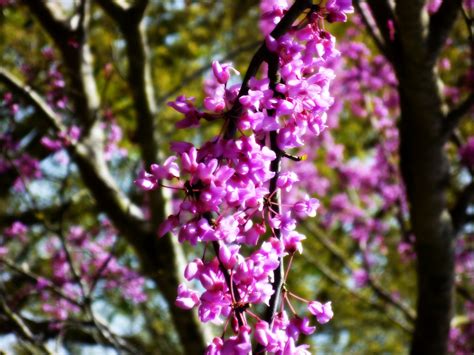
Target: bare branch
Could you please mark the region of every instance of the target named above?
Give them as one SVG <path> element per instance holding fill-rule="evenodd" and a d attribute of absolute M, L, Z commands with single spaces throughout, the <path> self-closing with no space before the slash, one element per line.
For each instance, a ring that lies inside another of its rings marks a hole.
<path fill-rule="evenodd" d="M 13 261 L 6 258 L 0 259 L 0 264 L 3 264 L 12 270 L 26 277 L 30 281 L 37 285 L 41 277 L 33 272 L 24 267 L 20 267 L 16 265 Z M 49 284 L 44 287 L 57 295 L 57 296 L 66 300 L 70 303 L 79 307 L 82 308 L 83 305 L 81 303 L 62 292 L 62 290 L 56 287 L 51 283 L 47 283 Z"/>
<path fill-rule="evenodd" d="M 431 16 L 429 25 L 428 44 L 428 52 L 430 61 L 434 63 L 439 54 L 439 53 L 446 41 L 448 35 L 452 28 L 462 4 L 462 0 L 443 0 L 443 1 L 437 12 Z"/>
<path fill-rule="evenodd" d="M 391 313 L 387 312 L 386 304 L 377 302 L 361 293 L 354 290 L 346 286 L 344 282 L 331 270 L 326 266 L 315 258 L 311 256 L 307 253 L 303 253 L 303 257 L 318 269 L 324 277 L 325 277 L 331 282 L 352 296 L 356 299 L 378 310 L 394 324 L 408 334 L 412 334 L 412 330 L 411 326 L 401 322 L 390 314 Z"/>
<path fill-rule="evenodd" d="M 90 135 L 94 124 L 97 122 L 98 114 L 100 106 L 100 100 L 95 79 L 93 74 L 92 57 L 89 46 L 87 42 L 87 33 L 86 29 L 89 22 L 89 11 L 88 0 L 83 0 L 78 9 L 78 19 L 76 28 L 59 31 L 53 23 L 61 23 L 53 13 L 51 9 L 47 7 L 43 1 L 29 0 L 24 1 L 42 26 L 50 36 L 60 50 L 65 64 L 66 72 L 66 76 L 69 80 L 69 94 L 72 99 L 78 119 L 83 122 L 83 135 Z"/>
<path fill-rule="evenodd" d="M 416 319 L 416 312 L 410 307 L 403 302 L 398 300 L 394 297 L 386 290 L 375 280 L 371 274 L 369 269 L 365 268 L 368 276 L 368 283 L 370 287 L 375 293 L 379 298 L 392 305 L 400 311 L 402 312 L 406 319 L 412 323 L 414 323 Z"/>
<path fill-rule="evenodd" d="M 97 1 L 104 11 L 117 22 L 119 22 L 123 21 L 123 18 L 125 14 L 126 9 L 122 5 L 117 2 L 113 0 L 97 0 Z"/>
<path fill-rule="evenodd" d="M 399 36 L 398 24 L 393 11 L 388 0 L 367 0 L 371 13 L 377 25 L 379 31 L 382 36 L 385 50 L 382 52 L 395 67 L 400 67 L 400 54 L 401 46 Z M 395 32 L 391 35 L 389 25 L 390 20 L 395 28 Z"/>
<path fill-rule="evenodd" d="M 143 17 L 145 11 L 149 3 L 149 0 L 135 0 L 135 3 L 130 7 L 129 11 L 132 16 L 136 21 L 140 21 Z"/>
<path fill-rule="evenodd" d="M 354 3 L 356 10 L 359 14 L 370 36 L 374 42 L 379 51 L 388 59 L 386 60 L 390 60 L 389 55 L 390 57 L 390 55 L 383 40 L 383 38 L 380 38 L 373 27 L 372 26 L 369 21 L 367 15 L 360 5 L 360 0 L 355 0 Z"/>
<path fill-rule="evenodd" d="M 448 140 L 451 135 L 456 128 L 460 123 L 463 118 L 474 108 L 474 92 L 471 92 L 467 98 L 460 104 L 456 107 L 451 110 L 446 116 L 445 120 L 443 122 L 443 126 L 442 130 L 444 141 Z"/>
<path fill-rule="evenodd" d="M 47 119 L 51 127 L 52 127 L 57 131 L 65 131 L 65 126 L 62 124 L 61 119 L 51 108 L 38 93 L 25 83 L 23 82 L 4 67 L 0 67 L 0 81 L 4 83 L 11 91 L 24 99 L 34 107 L 43 117 Z"/>
<path fill-rule="evenodd" d="M 72 34 L 71 28 L 60 18 L 59 14 L 56 14 L 54 8 L 48 6 L 48 1 L 28 0 L 23 0 L 26 4 L 39 20 L 43 27 L 54 40 L 57 43 L 61 43 L 61 45 L 65 45 Z"/>
<path fill-rule="evenodd" d="M 60 337 L 67 342 L 79 344 L 90 345 L 101 344 L 99 345 L 109 347 L 113 346 L 109 342 L 103 341 L 99 341 L 95 333 L 93 324 L 89 321 L 72 320 L 67 320 L 62 328 L 58 328 L 55 321 L 45 321 L 33 320 L 22 316 L 23 321 L 31 331 L 33 334 L 37 335 L 44 341 Z M 15 329 L 15 323 L 0 314 L 0 335 L 6 335 L 12 333 L 13 329 Z M 146 345 L 136 336 L 129 336 L 127 337 L 122 337 L 128 344 L 132 344 L 137 349 L 141 349 L 143 354 Z"/>
<path fill-rule="evenodd" d="M 207 71 L 211 69 L 211 63 L 202 66 L 190 74 L 186 76 L 174 87 L 158 98 L 157 102 L 159 107 L 160 106 L 179 93 L 183 88 L 187 86 L 190 82 L 199 78 Z M 219 60 L 221 62 L 227 61 L 233 58 L 238 54 L 252 50 L 256 49 L 260 45 L 261 41 L 254 41 L 250 43 L 245 44 L 240 47 L 233 50 Z"/>
<path fill-rule="evenodd" d="M 133 3 L 128 6 L 124 6 L 118 2 L 113 0 L 97 0 L 99 4 L 107 14 L 115 20 L 119 25 L 127 22 L 129 26 L 133 27 L 137 25 L 142 19 L 149 2 L 148 0 L 137 0 Z"/>
<path fill-rule="evenodd" d="M 310 225 L 309 223 L 305 223 L 301 226 L 303 226 L 306 232 L 309 233 L 317 239 L 319 243 L 321 243 L 325 249 L 327 249 L 347 270 L 352 271 L 356 267 L 349 260 L 349 259 L 340 248 L 335 245 L 324 233 L 324 231 L 315 225 Z"/>
<path fill-rule="evenodd" d="M 52 354 L 43 343 L 38 340 L 30 329 L 20 316 L 13 311 L 8 305 L 3 290 L 0 290 L 0 311 L 11 321 L 20 337 L 27 340 L 30 343 L 38 347 L 43 353 L 48 354 Z"/>
<path fill-rule="evenodd" d="M 84 196 L 85 198 L 86 193 L 82 193 L 84 194 L 77 195 L 63 204 L 53 205 L 38 209 L 34 208 L 25 210 L 14 214 L 5 214 L 1 215 L 0 222 L 0 229 L 6 227 L 10 225 L 16 221 L 19 221 L 26 225 L 32 225 L 36 224 L 43 223 L 46 216 L 52 220 L 56 220 L 59 216 L 62 210 L 72 205 L 76 205 Z"/>
<path fill-rule="evenodd" d="M 413 323 L 415 319 L 415 311 L 405 304 L 398 300 L 392 297 L 390 293 L 385 290 L 382 285 L 373 278 L 369 271 L 366 267 L 366 271 L 369 277 L 368 285 L 374 292 L 378 298 L 397 309 L 402 313 L 409 322 Z M 305 223 L 305 227 L 323 246 L 327 250 L 350 272 L 352 273 L 355 267 L 349 262 L 349 258 L 335 245 L 325 236 L 322 230 L 317 227 L 310 227 Z"/>
<path fill-rule="evenodd" d="M 149 57 L 149 50 L 147 42 L 146 33 L 142 21 L 143 17 L 148 1 L 137 1 L 132 7 L 125 9 L 112 0 L 98 0 L 99 4 L 108 15 L 113 18 L 119 27 L 126 43 L 128 66 L 127 82 L 133 98 L 133 102 L 137 120 L 137 130 L 136 134 L 139 140 L 144 165 L 148 166 L 159 161 L 159 141 L 156 124 L 157 106 L 154 89 L 152 81 L 151 68 Z M 165 218 L 163 210 L 164 202 L 160 191 L 155 191 L 150 194 L 152 200 L 150 208 L 153 214 L 152 219 L 152 223 L 156 226 L 160 224 Z"/>

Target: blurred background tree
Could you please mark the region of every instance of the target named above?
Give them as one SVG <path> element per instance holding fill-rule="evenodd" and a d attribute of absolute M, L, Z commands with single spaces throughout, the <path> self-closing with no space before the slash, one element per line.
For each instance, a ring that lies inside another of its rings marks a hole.
<path fill-rule="evenodd" d="M 74 1 L 0 0 L 0 48 L 3 54 L 0 69 L 1 106 L 0 137 L 0 349 L 17 353 L 52 352 L 90 353 L 121 352 L 168 354 L 201 352 L 213 330 L 198 323 L 196 315 L 176 308 L 174 302 L 185 262 L 197 252 L 187 245 L 182 246 L 172 237 L 156 238 L 157 225 L 170 213 L 170 196 L 162 190 L 143 195 L 132 184 L 139 170 L 168 156 L 170 141 L 189 140 L 196 144 L 217 133 L 217 126 L 208 123 L 198 130 L 175 131 L 178 115 L 165 104 L 181 93 L 203 101 L 202 82 L 209 73 L 211 60 L 232 61 L 242 74 L 262 39 L 258 29 L 259 9 L 255 1 Z M 304 149 L 309 159 L 295 167 L 304 178 L 302 193 L 310 193 L 322 201 L 318 216 L 297 227 L 306 237 L 304 255 L 296 261 L 289 286 L 308 298 L 332 300 L 336 318 L 308 340 L 317 354 L 357 353 L 404 353 L 409 349 L 415 327 L 414 352 L 429 341 L 436 346 L 425 353 L 439 353 L 447 343 L 446 327 L 451 321 L 450 352 L 472 354 L 474 333 L 473 137 L 472 104 L 473 71 L 472 4 L 445 0 L 442 4 L 400 1 L 395 9 L 389 1 L 354 1 L 357 12 L 347 24 L 330 25 L 329 31 L 338 38 L 341 58 L 333 63 L 337 77 L 332 89 L 336 102 L 327 120 L 328 129 Z M 430 322 L 442 328 L 424 332 Z M 437 342 L 425 335 L 441 334 Z M 455 289 L 454 313 L 450 307 Z M 417 305 L 417 294 L 425 301 Z"/>

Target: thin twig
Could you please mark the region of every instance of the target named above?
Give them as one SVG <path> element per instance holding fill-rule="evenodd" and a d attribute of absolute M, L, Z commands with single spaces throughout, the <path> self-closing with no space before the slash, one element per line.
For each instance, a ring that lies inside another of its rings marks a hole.
<path fill-rule="evenodd" d="M 306 260 L 315 266 L 321 273 L 325 277 L 334 284 L 350 294 L 350 295 L 376 309 L 380 310 L 383 315 L 389 319 L 392 323 L 396 325 L 406 333 L 411 335 L 413 330 L 410 326 L 401 322 L 394 317 L 389 314 L 385 306 L 361 294 L 346 286 L 343 281 L 338 278 L 332 271 L 321 263 L 315 258 L 310 256 L 308 253 L 304 253 L 303 256 Z"/>
<path fill-rule="evenodd" d="M 37 285 L 42 277 L 24 268 L 19 267 L 12 261 L 4 257 L 0 259 L 0 264 L 3 264 L 14 271 L 26 277 Z M 72 298 L 63 292 L 52 283 L 48 282 L 45 288 L 49 290 L 61 298 L 65 299 L 68 302 L 81 308 L 83 307 L 83 304 Z"/>
<path fill-rule="evenodd" d="M 362 20 L 370 36 L 374 42 L 379 51 L 388 59 L 386 60 L 390 60 L 388 51 L 387 50 L 386 46 L 383 42 L 383 39 L 379 38 L 379 37 L 375 31 L 375 29 L 371 25 L 368 19 L 367 15 L 360 5 L 360 0 L 355 0 L 354 5 Z"/>
<path fill-rule="evenodd" d="M 14 312 L 8 305 L 6 300 L 6 296 L 2 286 L 0 289 L 0 309 L 5 316 L 15 325 L 19 334 L 21 338 L 26 339 L 30 343 L 34 345 L 40 349 L 43 353 L 48 354 L 52 354 L 49 350 L 39 339 L 35 339 L 34 335 L 30 329 L 19 315 Z"/>

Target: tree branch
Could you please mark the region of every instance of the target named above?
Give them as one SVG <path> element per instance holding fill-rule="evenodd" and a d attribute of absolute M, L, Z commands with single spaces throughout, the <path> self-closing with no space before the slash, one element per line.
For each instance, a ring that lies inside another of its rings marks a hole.
<path fill-rule="evenodd" d="M 315 258 L 311 257 L 308 253 L 303 253 L 303 257 L 309 262 L 315 266 L 321 273 L 325 277 L 331 282 L 342 289 L 355 298 L 378 310 L 394 324 L 405 332 L 409 334 L 413 331 L 410 326 L 406 324 L 401 322 L 387 312 L 386 304 L 377 302 L 361 293 L 354 290 L 346 286 L 344 282 L 338 278 L 338 276 L 331 270 L 320 262 Z"/>
<path fill-rule="evenodd" d="M 3 264 L 15 272 L 21 275 L 26 277 L 29 281 L 35 283 L 33 284 L 38 284 L 39 280 L 40 280 L 40 276 L 30 271 L 26 268 L 17 266 L 13 261 L 6 258 L 0 259 L 0 264 Z M 66 300 L 70 303 L 81 308 L 82 308 L 83 304 L 67 295 L 60 289 L 56 287 L 52 284 L 48 284 L 45 288 L 48 289 L 53 293 L 57 295 L 57 296 Z"/>
<path fill-rule="evenodd" d="M 368 285 L 379 299 L 399 310 L 409 322 L 413 323 L 415 319 L 415 311 L 405 304 L 392 297 L 389 292 L 386 291 L 381 284 L 374 279 L 370 274 L 369 270 L 365 269 L 369 277 L 369 281 Z M 344 266 L 344 268 L 352 274 L 354 267 L 348 260 L 349 258 L 343 254 L 343 252 L 328 239 L 318 227 L 312 228 L 305 224 L 306 229 L 311 232 L 323 246 L 327 250 Z"/>
<path fill-rule="evenodd" d="M 65 131 L 65 126 L 62 124 L 61 119 L 50 107 L 43 99 L 40 95 L 29 86 L 18 78 L 4 67 L 0 67 L 0 82 L 2 82 L 15 94 L 21 97 L 31 104 L 48 122 L 50 126 L 54 128 L 57 132 Z"/>
<path fill-rule="evenodd" d="M 407 193 L 410 209 L 410 218 L 415 240 L 417 275 L 417 315 L 411 348 L 411 354 L 429 353 L 443 354 L 448 352 L 449 332 L 453 308 L 454 282 L 455 278 L 454 229 L 447 206 L 446 194 L 449 178 L 449 165 L 442 139 L 443 135 L 442 126 L 445 117 L 443 99 L 439 84 L 439 74 L 433 69 L 437 54 L 433 55 L 428 43 L 429 31 L 425 6 L 426 2 L 421 0 L 398 0 L 396 4 L 400 41 L 403 47 L 401 52 L 402 62 L 397 71 L 401 113 L 400 128 L 400 166 Z"/>
<path fill-rule="evenodd" d="M 151 67 L 149 59 L 149 50 L 145 31 L 142 20 L 145 9 L 148 2 L 144 1 L 137 2 L 134 6 L 127 9 L 120 7 L 112 0 L 98 0 L 100 5 L 117 24 L 125 40 L 127 53 L 128 69 L 127 82 L 133 98 L 133 102 L 138 124 L 137 131 L 138 142 L 141 148 L 144 166 L 148 166 L 159 161 L 158 153 L 159 151 L 159 140 L 157 136 L 156 118 L 157 112 L 157 107 L 151 72 Z M 159 224 L 164 219 L 163 216 L 158 216 L 156 223 Z M 134 21 L 129 21 L 131 17 Z"/>
<path fill-rule="evenodd" d="M 390 60 L 390 54 L 386 45 L 384 42 L 383 38 L 380 38 L 375 31 L 375 30 L 370 23 L 368 19 L 367 15 L 360 5 L 360 0 L 354 0 L 354 5 L 362 20 L 370 36 L 374 42 L 379 51 L 388 59 L 386 60 Z"/>
<path fill-rule="evenodd" d="M 303 228 L 309 233 L 317 239 L 319 243 L 323 245 L 324 248 L 330 252 L 330 254 L 334 256 L 341 264 L 345 268 L 349 271 L 355 270 L 355 265 L 352 264 L 342 250 L 335 245 L 329 238 L 325 236 L 323 231 L 319 227 L 315 225 L 311 225 L 311 228 L 308 223 L 304 223 Z"/>
<path fill-rule="evenodd" d="M 277 186 L 277 181 L 280 175 L 281 170 L 282 152 L 278 147 L 276 131 L 271 131 L 269 135 L 270 143 L 270 149 L 275 152 L 276 157 L 270 164 L 270 171 L 274 173 L 274 174 L 269 183 L 269 196 L 271 196 L 271 202 L 272 208 L 269 215 L 273 218 L 281 213 L 281 194 Z M 274 270 L 274 278 L 272 284 L 272 288 L 274 291 L 270 299 L 269 304 L 265 312 L 264 318 L 271 326 L 281 301 L 281 293 L 284 280 L 284 268 L 283 257 L 280 257 L 278 268 Z M 273 91 L 273 96 L 276 97 L 280 94 L 275 89 L 280 80 L 280 73 L 279 56 L 275 53 L 273 53 L 267 61 L 268 65 L 268 76 L 270 80 L 269 88 Z M 281 241 L 282 239 L 282 234 L 280 228 L 273 228 L 273 232 L 276 238 Z M 268 115 L 274 115 L 275 113 L 270 110 Z"/>
<path fill-rule="evenodd" d="M 48 354 L 52 354 L 42 342 L 35 338 L 34 334 L 28 326 L 19 315 L 12 311 L 10 307 L 8 306 L 3 290 L 0 290 L 0 310 L 12 324 L 15 331 L 21 338 L 25 339 L 30 343 L 34 345 L 40 349 L 43 353 Z"/>
<path fill-rule="evenodd" d="M 163 284 L 163 274 L 167 275 L 164 271 L 169 269 L 170 265 L 175 265 L 174 261 L 169 259 L 173 254 L 164 255 L 162 259 L 157 259 L 158 255 L 169 249 L 158 246 L 154 232 L 150 230 L 140 209 L 129 200 L 116 185 L 104 161 L 98 154 L 96 145 L 87 142 L 72 142 L 68 149 L 77 164 L 86 185 L 94 197 L 99 208 L 107 213 L 109 217 L 120 232 L 124 234 L 127 240 L 136 250 L 142 262 L 143 268 L 147 274 L 156 277 L 160 275 L 160 284 Z M 0 78 L 9 86 L 11 90 L 20 93 L 26 101 L 33 105 L 55 130 L 64 130 L 60 117 L 55 114 L 41 96 L 19 80 L 11 75 L 5 75 L 6 71 L 2 70 Z M 169 291 L 170 298 L 177 291 Z M 167 239 L 166 243 L 174 243 Z"/>
<path fill-rule="evenodd" d="M 117 22 L 121 22 L 122 21 L 126 11 L 126 8 L 124 7 L 120 4 L 113 0 L 97 0 L 97 1 L 104 11 Z"/>
<path fill-rule="evenodd" d="M 474 108 L 474 92 L 471 92 L 465 100 L 460 104 L 456 107 L 451 110 L 446 116 L 445 120 L 443 122 L 442 132 L 443 134 L 443 140 L 446 142 L 464 117 Z"/>
<path fill-rule="evenodd" d="M 23 323 L 30 329 L 32 333 L 36 335 L 44 341 L 60 338 L 64 343 L 72 343 L 84 345 L 95 345 L 99 344 L 106 347 L 111 347 L 117 350 L 113 345 L 108 342 L 98 340 L 97 334 L 94 331 L 93 325 L 88 320 L 88 322 L 69 320 L 65 322 L 64 327 L 60 328 L 56 327 L 55 321 L 45 321 L 33 320 L 22 316 Z M 7 335 L 13 332 L 15 325 L 13 321 L 4 316 L 0 315 L 0 335 Z M 146 352 L 146 346 L 137 336 L 122 336 L 123 341 L 129 344 L 142 353 Z"/>
<path fill-rule="evenodd" d="M 22 0 L 30 9 L 40 21 L 42 25 L 55 42 L 65 45 L 67 41 L 71 36 L 73 32 L 71 28 L 67 25 L 66 21 L 61 20 L 59 14 L 55 13 L 57 11 L 52 7 L 50 7 L 47 1 L 27 0 Z"/>
<path fill-rule="evenodd" d="M 401 46 L 399 38 L 399 26 L 388 0 L 367 0 L 372 15 L 382 36 L 384 45 L 385 51 L 382 51 L 388 59 L 396 68 L 400 66 L 400 56 L 402 47 Z M 393 39 L 388 26 L 389 21 L 392 21 L 395 31 Z"/>
<path fill-rule="evenodd" d="M 399 310 L 410 323 L 414 323 L 416 319 L 416 312 L 410 307 L 404 303 L 400 301 L 395 298 L 388 292 L 375 280 L 371 274 L 369 269 L 366 263 L 366 271 L 368 278 L 368 283 L 370 287 L 375 293 L 379 298 L 392 305 Z"/>
<path fill-rule="evenodd" d="M 82 122 L 84 130 L 83 135 L 91 136 L 102 131 L 97 129 L 94 133 L 92 127 L 97 121 L 100 104 L 100 100 L 95 79 L 93 75 L 92 57 L 89 46 L 87 42 L 88 36 L 87 28 L 89 23 L 89 0 L 84 0 L 80 3 L 77 28 L 73 30 L 65 25 L 61 28 L 58 27 L 61 23 L 51 9 L 46 4 L 46 2 L 34 0 L 23 0 L 42 26 L 53 40 L 62 53 L 66 69 L 66 76 L 69 80 L 69 88 L 75 88 L 68 92 L 72 99 L 78 117 Z M 96 137 L 96 145 L 101 143 L 101 139 Z"/>
<path fill-rule="evenodd" d="M 437 12 L 431 16 L 429 25 L 428 44 L 428 49 L 429 59 L 431 63 L 434 63 L 439 54 L 439 53 L 446 41 L 448 35 L 452 28 L 462 4 L 462 0 L 443 0 L 443 1 Z"/>
<path fill-rule="evenodd" d="M 86 194 L 82 194 L 82 196 L 76 196 L 72 199 L 61 205 L 54 205 L 39 209 L 31 209 L 25 210 L 15 214 L 6 214 L 0 215 L 0 229 L 6 227 L 10 225 L 16 221 L 19 221 L 26 225 L 32 225 L 45 222 L 44 221 L 45 216 L 47 216 L 52 220 L 56 220 L 61 212 L 61 210 L 71 205 L 77 204 L 82 198 Z"/>
<path fill-rule="evenodd" d="M 178 94 L 182 89 L 192 81 L 199 78 L 207 71 L 211 68 L 211 63 L 202 66 L 190 74 L 184 77 L 178 84 L 157 99 L 158 107 L 165 103 L 174 96 Z M 227 61 L 231 59 L 238 54 L 252 50 L 256 49 L 261 43 L 261 41 L 254 41 L 244 45 L 231 51 L 219 60 L 219 62 L 223 62 Z"/>

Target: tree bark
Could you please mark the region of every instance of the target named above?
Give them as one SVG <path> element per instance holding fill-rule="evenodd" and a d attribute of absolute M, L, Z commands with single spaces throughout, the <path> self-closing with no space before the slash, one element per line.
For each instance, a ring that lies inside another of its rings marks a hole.
<path fill-rule="evenodd" d="M 380 46 L 387 49 L 383 53 L 393 66 L 399 82 L 398 88 L 401 112 L 400 125 L 400 165 L 410 207 L 412 230 L 416 237 L 415 248 L 417 256 L 417 277 L 418 281 L 417 315 L 411 347 L 411 354 L 447 354 L 450 324 L 453 309 L 454 293 L 454 240 L 456 232 L 447 207 L 446 194 L 449 178 L 449 165 L 444 149 L 447 135 L 459 121 L 459 117 L 454 120 L 447 114 L 440 88 L 441 81 L 436 69 L 436 64 L 441 49 L 454 24 L 461 4 L 461 0 L 444 0 L 437 13 L 429 17 L 423 0 L 397 0 L 394 12 L 389 2 L 385 0 L 380 5 L 378 1 L 369 0 L 369 5 L 382 37 Z M 395 37 L 388 36 L 388 21 L 392 21 L 396 29 Z"/>
<path fill-rule="evenodd" d="M 440 81 L 435 65 L 439 49 L 433 48 L 433 43 L 445 43 L 432 38 L 428 15 L 424 7 L 424 1 L 397 1 L 396 12 L 398 22 L 400 49 L 395 66 L 398 77 L 401 113 L 400 132 L 400 152 L 402 176 L 406 187 L 410 208 L 412 228 L 416 238 L 415 247 L 417 258 L 418 295 L 417 304 L 417 316 L 410 354 L 447 354 L 450 324 L 453 309 L 454 289 L 454 231 L 445 196 L 449 178 L 449 165 L 444 151 L 443 124 L 446 116 L 445 107 L 440 90 Z M 442 20 L 444 25 L 453 26 L 456 12 L 446 14 L 454 18 Z M 450 31 L 444 27 L 439 36 L 443 37 Z"/>

